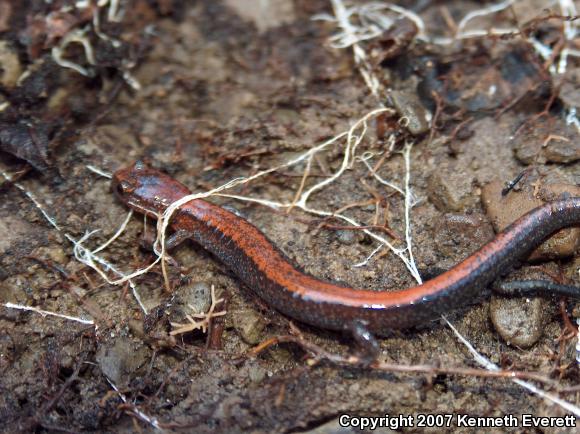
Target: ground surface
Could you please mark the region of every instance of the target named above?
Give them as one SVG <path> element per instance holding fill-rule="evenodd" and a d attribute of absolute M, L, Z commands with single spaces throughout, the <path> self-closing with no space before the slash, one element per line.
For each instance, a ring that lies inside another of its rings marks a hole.
<path fill-rule="evenodd" d="M 252 358 L 245 353 L 260 341 L 291 332 L 290 321 L 261 302 L 218 262 L 191 243 L 171 253 L 179 265 L 170 267 L 170 278 L 178 298 L 182 274 L 205 289 L 212 285 L 228 299 L 220 350 L 206 348 L 206 337 L 200 331 L 168 339 L 169 310 L 160 269 L 134 279 L 145 307 L 154 313 L 146 317 L 127 287 L 109 285 L 94 271 L 75 259 L 65 233 L 78 239 L 88 231 L 100 229 L 86 244 L 94 247 L 113 234 L 128 212 L 109 192 L 109 181 L 86 169 L 89 164 L 110 172 L 143 157 L 198 192 L 208 190 L 239 176 L 247 176 L 282 163 L 342 132 L 378 105 L 354 65 L 351 49 L 330 49 L 326 40 L 337 30 L 333 23 L 310 20 L 314 14 L 332 12 L 327 2 L 273 2 L 267 13 L 255 14 L 251 2 L 185 2 L 155 19 L 150 46 L 132 73 L 142 88 L 135 92 L 124 87 L 105 110 L 86 110 L 66 127 L 77 133 L 49 146 L 51 169 L 28 172 L 19 182 L 43 204 L 62 229 L 52 228 L 22 191 L 7 183 L 0 188 L 0 300 L 94 320 L 98 327 L 13 309 L 0 308 L 0 424 L 5 430 L 130 432 L 155 430 L 143 415 L 155 418 L 167 432 L 302 432 L 319 427 L 345 413 L 366 415 L 436 413 L 466 413 L 483 416 L 511 414 L 561 415 L 567 412 L 507 380 L 468 376 L 384 373 L 365 368 L 340 367 L 324 362 L 312 367 L 296 345 L 277 345 Z M 439 62 L 456 69 L 454 86 L 474 94 L 455 98 L 448 89 L 438 88 L 447 106 L 439 130 L 413 137 L 394 122 L 386 130 L 398 131 L 396 150 L 411 139 L 411 186 L 418 201 L 412 211 L 413 247 L 418 269 L 427 276 L 449 268 L 493 236 L 492 222 L 481 204 L 481 189 L 492 181 L 507 182 L 528 167 L 524 185 L 560 183 L 571 189 L 580 181 L 578 162 L 545 161 L 539 127 L 516 134 L 518 128 L 549 103 L 550 91 L 524 98 L 527 82 L 542 74 L 530 66 L 529 54 L 519 54 L 519 41 L 497 41 L 443 49 L 414 47 L 410 56 Z M 366 266 L 356 268 L 378 245 L 362 232 L 319 227 L 322 220 L 295 207 L 290 213 L 227 198 L 214 198 L 214 202 L 234 207 L 313 275 L 363 288 L 393 290 L 415 284 L 402 262 L 391 254 L 373 257 Z M 491 324 L 489 302 L 485 300 L 451 315 L 450 320 L 481 353 L 505 369 L 538 372 L 567 386 L 579 383 L 573 340 L 558 340 L 565 332 L 557 299 L 537 302 L 538 339 L 528 350 L 506 343 Z M 369 202 L 344 214 L 372 225 L 377 195 L 392 231 L 404 236 L 404 200 L 374 179 L 360 161 L 308 202 L 314 208 L 335 211 L 351 203 Z M 435 322 L 420 330 L 395 332 L 380 341 L 383 360 L 403 365 L 479 367 L 448 326 Z M 306 166 L 302 163 L 257 179 L 231 193 L 292 203 Z M 126 273 L 153 261 L 153 255 L 139 247 L 144 222 L 138 215 L 102 256 Z M 417 94 L 417 83 L 429 73 L 425 67 L 413 67 L 399 59 L 374 69 L 386 83 L 410 94 Z M 73 70 L 66 70 L 60 84 L 65 98 L 104 98 L 112 84 L 83 82 Z M 305 339 L 336 353 L 347 354 L 355 348 L 349 337 L 296 324 Z M 339 169 L 344 139 L 316 155 L 306 187 Z M 404 158 L 395 152 L 378 168 L 379 175 L 403 186 Z M 374 117 L 359 151 L 385 152 L 385 137 L 377 137 L 377 121 Z M 410 4 L 435 28 L 443 26 L 439 7 Z M 551 132 L 569 137 L 568 147 L 556 155 L 577 153 L 578 133 L 555 123 Z M 554 273 L 574 277 L 579 262 L 569 259 L 543 265 Z M 469 2 L 449 2 L 448 9 L 457 18 L 473 7 Z M 22 162 L 2 153 L 3 168 L 12 173 L 23 167 Z M 563 103 L 558 99 L 547 119 L 560 119 Z M 490 100 L 484 95 L 491 83 L 496 83 L 500 94 Z M 456 127 L 469 117 L 466 133 L 453 136 Z M 566 393 L 560 397 L 578 404 L 578 394 Z M 534 150 L 525 149 L 527 143 L 539 143 Z M 111 383 L 128 399 L 125 404 Z M 512 78 L 515 69 L 525 78 Z M 525 103 L 509 105 L 519 97 Z"/>

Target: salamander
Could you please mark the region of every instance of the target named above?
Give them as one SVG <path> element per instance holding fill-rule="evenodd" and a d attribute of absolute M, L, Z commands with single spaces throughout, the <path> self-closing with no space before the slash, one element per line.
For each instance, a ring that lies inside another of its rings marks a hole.
<path fill-rule="evenodd" d="M 422 324 L 469 303 L 491 282 L 527 257 L 531 251 L 554 232 L 568 226 L 580 224 L 580 197 L 573 197 L 547 203 L 525 214 L 470 256 L 451 269 L 418 286 L 394 291 L 381 291 L 357 289 L 319 279 L 303 272 L 253 224 L 224 208 L 202 199 L 195 199 L 179 207 L 173 215 L 170 224 L 180 240 L 187 236 L 211 253 L 230 269 L 237 278 L 275 309 L 297 320 L 317 327 L 334 330 L 358 330 L 359 337 L 368 331 L 382 335 L 388 334 L 389 330 L 407 328 Z M 112 185 L 115 193 L 122 202 L 139 212 L 156 219 L 170 204 L 192 193 L 187 187 L 167 175 L 140 162 L 114 173 Z"/>

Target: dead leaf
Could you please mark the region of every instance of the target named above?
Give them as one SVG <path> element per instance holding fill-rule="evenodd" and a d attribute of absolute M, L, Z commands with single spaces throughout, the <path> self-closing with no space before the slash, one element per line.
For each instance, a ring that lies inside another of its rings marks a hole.
<path fill-rule="evenodd" d="M 48 139 L 49 128 L 44 124 L 35 125 L 35 122 L 23 121 L 16 123 L 0 123 L 0 150 L 8 153 L 26 161 L 39 171 L 44 171 L 48 169 L 48 151 L 49 137 Z"/>

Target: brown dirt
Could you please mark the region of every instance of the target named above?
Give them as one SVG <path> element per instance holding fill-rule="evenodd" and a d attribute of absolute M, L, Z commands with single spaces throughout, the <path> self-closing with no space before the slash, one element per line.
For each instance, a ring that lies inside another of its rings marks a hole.
<path fill-rule="evenodd" d="M 143 315 L 129 289 L 106 284 L 95 272 L 76 261 L 64 232 L 79 238 L 88 230 L 100 229 L 90 243 L 107 240 L 126 215 L 126 209 L 112 197 L 107 180 L 85 169 L 89 164 L 111 171 L 144 157 L 198 192 L 279 163 L 344 130 L 376 105 L 352 62 L 350 50 L 332 50 L 324 43 L 334 29 L 331 24 L 311 20 L 312 14 L 330 11 L 327 2 L 296 1 L 284 20 L 238 13 L 220 1 L 187 3 L 176 16 L 157 19 L 152 47 L 134 74 L 143 87 L 138 93 L 124 89 L 106 113 L 92 125 L 91 116 L 78 123 L 79 135 L 50 150 L 57 173 L 30 173 L 20 182 L 42 202 L 62 227 L 62 233 L 49 226 L 27 197 L 11 185 L 3 184 L 0 208 L 0 300 L 96 320 L 99 328 L 7 308 L 0 308 L 0 430 L 131 432 L 154 430 L 134 416 L 136 408 L 161 422 L 167 432 L 300 432 L 317 427 L 345 413 L 365 415 L 439 413 L 562 415 L 562 411 L 507 380 L 443 375 L 434 376 L 379 373 L 369 369 L 336 367 L 326 363 L 311 368 L 297 346 L 278 346 L 253 359 L 245 356 L 253 337 L 261 340 L 290 332 L 289 320 L 268 308 L 230 275 L 225 267 L 190 243 L 172 254 L 183 268 L 170 270 L 174 284 L 182 273 L 213 285 L 229 297 L 221 350 L 206 350 L 202 333 L 180 337 L 172 348 L 163 347 L 162 339 L 142 332 Z M 450 136 L 452 128 L 442 129 L 431 142 L 428 135 L 417 139 L 412 156 L 412 186 L 420 202 L 413 210 L 413 237 L 418 268 L 427 272 L 451 267 L 485 241 L 491 230 L 480 203 L 480 188 L 492 180 L 511 181 L 525 167 L 513 156 L 516 143 L 508 138 L 548 100 L 541 95 L 541 103 L 509 110 L 498 118 L 479 115 L 469 125 L 472 136 L 451 146 L 441 138 Z M 376 246 L 361 233 L 350 236 L 303 223 L 314 218 L 296 209 L 289 215 L 247 203 L 217 197 L 216 202 L 235 207 L 312 275 L 361 287 L 386 290 L 408 287 L 414 283 L 402 263 L 391 254 L 371 261 L 367 267 L 355 268 Z M 492 328 L 486 300 L 451 315 L 451 320 L 482 354 L 506 368 L 540 372 L 567 385 L 578 383 L 572 341 L 558 342 L 564 326 L 555 301 L 550 301 L 544 332 L 537 345 L 524 351 L 506 344 Z M 476 363 L 447 327 L 435 322 L 420 330 L 400 331 L 381 341 L 382 357 L 392 363 L 476 367 Z M 313 207 L 332 209 L 373 198 L 358 182 L 368 172 L 360 164 L 312 200 Z M 133 218 L 127 229 L 104 256 L 127 272 L 151 261 L 153 257 L 138 246 L 143 227 L 142 218 Z M 302 166 L 252 182 L 235 193 L 290 202 L 300 184 Z M 355 347 L 349 337 L 297 324 L 305 338 L 333 352 L 348 354 Z M 546 164 L 535 162 L 534 173 L 545 182 L 578 183 L 579 163 Z M 167 300 L 159 271 L 135 279 L 146 306 L 151 309 Z M 391 228 L 402 234 L 402 202 L 398 196 L 387 197 Z M 396 154 L 381 167 L 381 175 L 388 179 L 403 172 L 403 159 Z M 262 323 L 253 336 L 244 335 L 236 321 L 248 316 Z M 331 150 L 320 156 L 323 163 L 336 170 L 341 154 Z M 374 207 L 351 212 L 360 221 L 372 221 Z M 113 376 L 129 404 L 123 403 L 104 375 Z M 563 260 L 558 271 L 569 274 L 578 263 Z M 366 147 L 380 151 L 373 128 Z M 448 6 L 461 17 L 461 1 Z M 386 196 L 387 190 L 365 178 L 372 187 Z M 17 168 L 13 159 L 3 156 L 3 162 Z M 66 269 L 65 277 L 47 263 Z M 78 369 L 78 378 L 70 384 L 65 383 Z M 576 394 L 561 395 L 577 403 Z"/>

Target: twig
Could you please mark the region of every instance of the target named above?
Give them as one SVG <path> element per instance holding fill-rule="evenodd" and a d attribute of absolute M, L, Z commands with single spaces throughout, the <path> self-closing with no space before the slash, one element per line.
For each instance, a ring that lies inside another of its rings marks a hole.
<path fill-rule="evenodd" d="M 368 368 L 374 370 L 389 372 L 412 373 L 424 373 L 433 375 L 442 374 L 483 377 L 490 378 L 527 379 L 554 386 L 557 382 L 540 374 L 520 371 L 513 371 L 493 370 L 457 367 L 442 367 L 430 365 L 405 365 L 375 361 Z M 351 355 L 346 357 L 326 351 L 321 347 L 296 336 L 286 335 L 271 338 L 261 343 L 249 351 L 250 356 L 256 356 L 268 348 L 283 343 L 293 343 L 298 345 L 313 356 L 311 364 L 315 364 L 323 360 L 326 360 L 334 364 L 352 366 L 364 366 L 361 359 L 357 356 Z"/>

